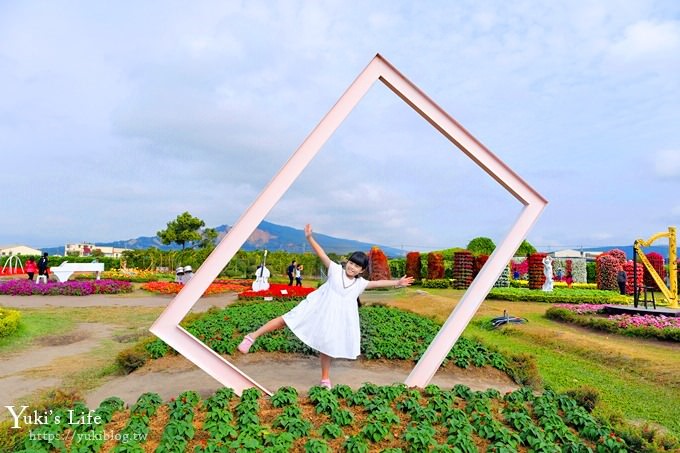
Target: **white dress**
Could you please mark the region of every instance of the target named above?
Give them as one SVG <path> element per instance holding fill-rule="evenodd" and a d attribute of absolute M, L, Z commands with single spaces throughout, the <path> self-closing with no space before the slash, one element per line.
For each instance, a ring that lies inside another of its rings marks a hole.
<path fill-rule="evenodd" d="M 344 270 L 339 264 L 331 262 L 328 271 L 328 281 L 311 293 L 293 309 L 282 316 L 288 328 L 303 342 L 310 347 L 331 357 L 354 359 L 360 354 L 360 326 L 357 299 L 367 286 L 368 281 L 360 277 L 350 280 L 346 275 Z"/>

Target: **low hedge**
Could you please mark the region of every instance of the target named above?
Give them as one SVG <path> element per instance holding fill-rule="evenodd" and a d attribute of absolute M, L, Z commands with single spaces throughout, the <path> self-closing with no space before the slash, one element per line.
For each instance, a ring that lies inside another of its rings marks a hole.
<path fill-rule="evenodd" d="M 571 289 L 584 289 L 597 290 L 597 283 L 571 283 Z M 516 288 L 529 288 L 528 280 L 510 280 L 510 286 Z M 569 288 L 569 285 L 564 281 L 553 281 L 553 288 Z"/>
<path fill-rule="evenodd" d="M 654 338 L 671 341 L 680 341 L 680 329 L 667 328 L 661 329 L 650 327 L 641 326 L 637 327 L 619 327 L 619 322 L 614 320 L 595 315 L 584 315 L 575 313 L 567 308 L 555 307 L 551 307 L 546 312 L 546 318 L 562 321 L 585 327 L 607 332 L 634 337 L 650 338 Z"/>
<path fill-rule="evenodd" d="M 18 328 L 19 322 L 22 314 L 18 311 L 4 308 L 0 308 L 0 337 L 6 337 L 12 335 Z"/>
<path fill-rule="evenodd" d="M 522 301 L 531 302 L 559 303 L 578 304 L 628 304 L 629 298 L 612 291 L 581 289 L 572 289 L 556 288 L 551 292 L 546 292 L 539 290 L 534 290 L 523 288 L 493 288 L 486 299 L 493 300 Z"/>
<path fill-rule="evenodd" d="M 444 289 L 449 288 L 450 284 L 448 279 L 423 279 L 421 283 L 422 288 L 440 288 Z"/>

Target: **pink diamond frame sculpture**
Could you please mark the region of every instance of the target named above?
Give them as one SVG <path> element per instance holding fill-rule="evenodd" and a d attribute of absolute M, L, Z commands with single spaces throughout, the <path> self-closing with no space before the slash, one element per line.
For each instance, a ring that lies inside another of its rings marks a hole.
<path fill-rule="evenodd" d="M 522 203 L 524 207 L 506 236 L 490 257 L 406 380 L 405 385 L 426 387 L 506 266 L 547 204 L 546 200 L 378 53 L 353 82 L 336 103 L 224 237 L 191 279 L 171 302 L 149 330 L 226 387 L 232 387 L 239 396 L 245 388 L 258 387 L 266 393 L 270 392 L 184 329 L 179 324 L 214 280 L 311 161 L 326 142 L 377 80 L 383 83 Z"/>

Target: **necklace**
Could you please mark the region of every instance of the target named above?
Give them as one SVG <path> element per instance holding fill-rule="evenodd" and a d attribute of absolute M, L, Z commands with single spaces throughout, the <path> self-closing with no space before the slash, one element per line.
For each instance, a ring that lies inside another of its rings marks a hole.
<path fill-rule="evenodd" d="M 344 270 L 343 268 L 341 277 L 342 281 L 342 285 L 344 289 L 348 289 L 350 287 L 355 283 L 356 283 L 356 277 L 354 278 L 350 284 L 346 285 L 345 282 L 345 277 L 346 275 Z"/>

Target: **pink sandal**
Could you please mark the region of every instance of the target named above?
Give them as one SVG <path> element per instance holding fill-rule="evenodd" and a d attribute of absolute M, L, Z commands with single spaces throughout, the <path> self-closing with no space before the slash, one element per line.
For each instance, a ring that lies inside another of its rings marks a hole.
<path fill-rule="evenodd" d="M 254 342 L 255 341 L 250 335 L 246 335 L 243 340 L 238 346 L 237 348 L 241 353 L 246 354 L 247 354 L 250 348 Z"/>
<path fill-rule="evenodd" d="M 323 388 L 331 389 L 332 387 L 330 379 L 322 379 L 320 382 L 320 387 L 325 387 Z"/>

